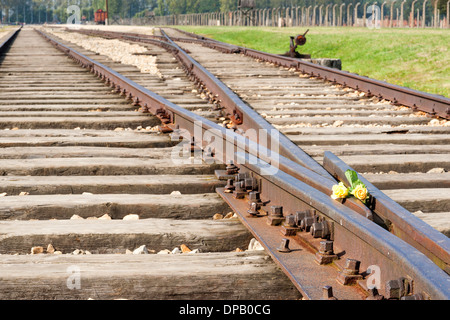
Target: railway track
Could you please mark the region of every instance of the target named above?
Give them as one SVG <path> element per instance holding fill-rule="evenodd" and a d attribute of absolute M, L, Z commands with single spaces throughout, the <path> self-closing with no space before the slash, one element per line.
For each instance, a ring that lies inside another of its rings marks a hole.
<path fill-rule="evenodd" d="M 447 128 L 442 121 L 438 127 L 425 126 L 431 119 L 359 95 L 338 86 L 331 86 L 318 79 L 300 76 L 294 71 L 266 65 L 244 56 L 226 54 L 183 41 L 179 44 L 238 95 L 237 106 L 243 101 L 263 116 L 250 118 L 246 108 L 227 114 L 214 87 L 197 89 L 168 50 L 169 38 L 163 45 L 134 37 L 124 41 L 138 43 L 147 50 L 134 56 L 156 56 L 157 73 L 142 73 L 134 66 L 119 63 L 69 42 L 63 34 L 23 29 L 1 60 L 2 114 L 2 189 L 8 195 L 2 198 L 1 285 L 4 298 L 193 299 L 269 299 L 330 298 L 331 288 L 338 299 L 380 298 L 383 293 L 385 298 L 428 299 L 447 299 L 448 288 L 448 254 L 448 239 L 411 215 L 395 220 L 400 209 L 394 205 L 383 207 L 390 199 L 379 193 L 377 187 L 411 211 L 388 190 L 407 189 L 415 178 L 400 164 L 393 166 L 395 154 L 442 156 L 435 161 L 446 170 L 445 149 Z M 353 168 L 374 184 L 370 190 L 377 200 L 373 212 L 359 202 L 350 200 L 341 204 L 331 199 L 328 193 L 344 165 L 334 155 L 323 151 L 331 150 Z M 177 133 L 195 136 L 196 121 L 201 122 L 200 132 L 212 132 L 223 144 L 212 151 L 194 139 L 183 142 L 194 155 L 204 154 L 203 162 L 177 165 L 168 160 L 181 144 Z M 273 144 L 271 153 L 251 139 L 242 140 L 242 129 L 280 129 L 286 139 L 277 152 Z M 124 254 L 144 245 L 155 253 L 165 249 L 181 248 L 200 249 L 198 254 L 142 255 Z M 446 190 L 448 177 L 446 171 L 421 185 L 433 194 Z M 372 127 L 364 120 L 375 103 L 380 113 L 392 115 L 386 125 Z M 384 188 L 376 178 L 384 174 L 370 174 L 376 168 L 395 168 L 401 182 L 393 183 L 389 175 Z M 379 293 L 366 285 L 373 265 L 381 267 Z M 45 247 L 49 244 L 64 254 L 25 255 L 34 247 Z M 225 167 L 225 161 L 208 164 L 208 159 L 225 159 L 229 147 L 238 149 L 231 157 L 239 168 Z M 226 190 L 225 184 L 243 182 L 245 200 Z M 236 248 L 246 249 L 255 236 L 266 250 L 236 252 Z M 427 141 L 427 151 L 404 144 L 405 135 L 412 141 Z M 226 214 L 233 210 L 240 218 L 212 220 L 214 213 Z M 431 209 L 439 202 L 448 209 L 448 198 L 432 199 Z M 259 195 L 262 199 L 261 208 L 248 214 Z M 433 167 L 431 162 L 422 161 L 414 170 Z M 67 279 L 81 281 L 81 286 L 74 291 Z M 349 107 L 357 123 L 348 125 Z M 288 254 L 279 244 L 291 240 Z M 239 65 L 232 73 L 224 71 L 230 64 Z M 91 73 L 67 58 L 62 52 L 68 54 Z M 363 156 L 358 159 L 362 150 L 369 154 L 371 163 Z M 268 226 L 269 222 L 284 221 L 282 226 Z M 309 113 L 323 113 L 318 122 Z M 36 279 L 33 286 L 17 285 L 31 280 Z M 433 175 L 429 173 L 415 180 L 424 181 Z M 299 114 L 308 125 L 298 125 Z M 271 216 L 284 210 L 284 217 Z M 44 38 L 53 39 L 54 49 Z M 373 149 L 368 146 L 371 141 L 378 142 Z M 434 212 L 421 205 L 422 212 Z M 44 269 L 47 277 L 37 277 Z M 82 250 L 93 254 L 76 255 Z M 442 150 L 434 141 L 439 137 Z M 434 188 L 436 181 L 441 181 L 440 188 Z M 421 239 L 423 248 L 416 248 Z"/>

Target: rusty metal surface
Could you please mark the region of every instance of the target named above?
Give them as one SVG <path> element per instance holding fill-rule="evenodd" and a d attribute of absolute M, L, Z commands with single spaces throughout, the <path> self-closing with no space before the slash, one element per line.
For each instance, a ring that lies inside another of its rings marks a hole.
<path fill-rule="evenodd" d="M 330 227 L 330 233 L 324 239 L 334 241 L 334 252 L 339 258 L 332 263 L 340 270 L 341 274 L 336 280 L 341 283 L 354 282 L 362 288 L 367 288 L 367 280 L 368 270 L 377 266 L 380 270 L 380 286 L 377 290 L 386 297 L 390 296 L 388 282 L 397 279 L 404 277 L 414 284 L 406 295 L 421 294 L 431 299 L 450 299 L 450 277 L 423 254 L 401 239 L 326 195 L 281 171 L 274 174 L 268 174 L 267 166 L 261 165 L 262 161 L 258 163 L 247 154 L 239 154 L 242 170 L 250 172 L 254 178 L 259 179 L 260 192 L 261 200 L 270 201 L 269 205 L 278 205 L 283 206 L 284 218 L 301 210 L 316 209 L 318 221 L 327 221 Z M 299 241 L 310 247 L 313 252 L 318 253 L 321 239 L 313 236 L 313 232 L 311 228 L 309 232 L 299 231 L 291 239 Z M 240 209 L 240 215 L 245 224 L 252 225 L 256 229 L 257 220 L 263 220 L 267 217 L 249 218 L 247 212 Z M 347 259 L 357 260 L 359 271 L 355 274 L 348 273 L 346 269 Z M 229 195 L 224 197 L 230 203 L 239 201 L 247 205 L 248 211 L 248 196 L 243 199 L 234 199 Z M 278 235 L 278 241 L 282 239 L 279 228 Z M 277 248 L 272 247 L 268 249 L 272 252 Z"/>
<path fill-rule="evenodd" d="M 335 180 L 326 170 L 299 147 L 275 128 L 255 111 L 249 107 L 231 90 L 223 83 L 197 62 L 193 59 L 172 40 L 166 36 L 163 42 L 160 37 L 152 36 L 144 36 L 140 35 L 116 32 L 107 32 L 95 30 L 69 30 L 86 34 L 103 36 L 142 42 L 147 42 L 161 46 L 172 53 L 184 67 L 186 73 L 193 78 L 192 80 L 203 85 L 216 97 L 211 101 L 226 109 L 229 115 L 233 120 L 237 130 L 246 131 L 250 129 L 253 131 L 247 136 L 259 143 L 261 134 L 262 134 L 268 149 L 273 149 L 276 147 L 269 144 L 275 142 L 280 154 L 333 181 Z"/>
<path fill-rule="evenodd" d="M 433 261 L 442 269 L 450 274 L 450 239 L 446 236 L 418 218 L 387 196 L 367 180 L 358 174 L 358 178 L 363 182 L 374 199 L 371 205 L 371 209 L 385 221 L 392 233 L 409 243 L 427 256 Z M 345 170 L 354 170 L 336 156 L 327 150 L 324 154 L 323 164 L 325 168 L 338 179 L 348 185 L 347 179 L 345 176 Z"/>
<path fill-rule="evenodd" d="M 441 117 L 446 119 L 450 119 L 450 99 L 444 96 L 423 92 L 377 80 L 356 74 L 319 65 L 313 63 L 292 58 L 241 47 L 240 52 L 248 56 L 289 68 L 293 68 L 304 73 L 355 89 L 383 99 L 391 101 L 395 104 L 398 104 L 410 107 L 414 110 L 418 110 L 426 112 L 433 116 Z M 195 38 L 200 39 L 198 35 L 176 29 L 179 31 Z M 201 38 L 212 41 L 204 37 Z M 217 43 L 220 41 L 213 40 Z"/>
<path fill-rule="evenodd" d="M 174 104 L 110 69 L 59 43 L 45 34 L 40 33 L 61 50 L 97 75 L 117 91 L 132 99 L 142 110 L 159 116 L 164 126 L 175 134 L 182 135 L 183 129 L 195 137 L 196 131 L 203 135 L 206 130 L 212 130 L 217 139 L 222 141 L 214 154 L 214 159 L 226 164 L 231 158 L 241 169 L 241 173 L 250 172 L 257 181 L 245 180 L 245 190 L 241 194 L 245 199 L 236 199 L 228 193 L 218 190 L 229 204 L 244 217 L 243 221 L 262 242 L 277 261 L 306 297 L 317 299 L 325 293 L 329 296 L 329 289 L 323 291 L 325 287 L 332 286 L 337 297 L 343 299 L 363 298 L 364 281 L 370 266 L 376 265 L 382 269 L 380 291 L 386 297 L 395 297 L 393 292 L 406 282 L 397 280 L 403 277 L 414 284 L 403 294 L 409 298 L 419 295 L 427 299 L 450 299 L 450 277 L 424 255 L 416 249 L 371 221 L 362 211 L 358 213 L 351 208 L 350 201 L 342 204 L 330 198 L 332 181 L 232 131 L 218 125 Z M 260 192 L 261 205 L 282 205 L 284 209 L 284 218 L 298 211 L 313 209 L 318 213 L 309 226 L 305 225 L 314 217 L 304 217 L 305 229 L 298 233 L 289 226 L 269 226 L 265 218 L 254 214 L 258 207 L 249 207 L 246 183 Z M 280 252 L 280 237 L 292 239 L 290 252 Z M 329 254 L 321 246 L 322 240 L 333 241 L 335 254 Z M 358 261 L 358 270 L 350 270 L 352 260 Z M 292 253 L 303 255 L 301 261 L 288 256 Z M 314 274 L 325 274 L 314 281 Z M 329 279 L 334 279 L 336 284 L 331 284 Z M 353 203 L 354 207 L 358 210 L 358 203 Z M 199 144 L 199 150 L 205 145 Z M 275 167 L 275 171 L 268 174 Z M 327 266 L 331 262 L 333 267 Z"/>

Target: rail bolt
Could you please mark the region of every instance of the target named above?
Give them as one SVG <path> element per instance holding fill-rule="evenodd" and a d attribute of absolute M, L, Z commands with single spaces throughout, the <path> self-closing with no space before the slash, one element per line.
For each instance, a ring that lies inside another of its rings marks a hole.
<path fill-rule="evenodd" d="M 344 269 L 338 274 L 337 281 L 342 284 L 344 285 L 348 285 L 354 283 L 358 280 L 362 280 L 362 275 L 359 274 L 360 261 L 353 259 L 347 259 L 346 262 Z"/>
<path fill-rule="evenodd" d="M 283 221 L 284 220 L 283 215 L 283 207 L 281 206 L 272 206 L 271 205 L 269 214 L 267 218 L 267 224 L 272 226 L 276 226 L 281 224 Z"/>
<path fill-rule="evenodd" d="M 310 230 L 311 235 L 315 238 L 325 238 L 329 235 L 329 231 L 327 222 L 325 221 L 321 221 L 323 222 L 316 222 L 311 225 Z"/>
<path fill-rule="evenodd" d="M 232 191 L 235 189 L 234 182 L 234 180 L 232 179 L 227 179 L 227 185 L 225 187 L 225 191 L 231 192 Z"/>
<path fill-rule="evenodd" d="M 226 170 L 227 174 L 230 175 L 236 174 L 239 170 L 239 168 L 235 165 L 233 161 L 229 161 L 231 162 L 227 165 Z"/>
<path fill-rule="evenodd" d="M 316 220 L 315 217 L 306 217 L 301 221 L 300 228 L 300 229 L 305 231 L 308 232 L 309 232 L 311 227 Z"/>
<path fill-rule="evenodd" d="M 243 187 L 243 181 L 237 181 L 235 185 L 235 189 L 233 193 L 234 198 L 237 199 L 243 199 L 245 197 L 246 193 L 245 189 Z"/>
<path fill-rule="evenodd" d="M 255 203 L 257 205 L 258 209 L 261 207 L 262 203 L 262 201 L 260 197 L 260 193 L 257 191 L 251 191 L 250 193 L 249 191 L 248 197 L 249 201 L 247 202 L 251 205 L 253 203 Z"/>
<path fill-rule="evenodd" d="M 385 293 L 386 299 L 399 299 L 405 296 L 409 293 L 410 289 L 410 285 L 407 279 L 403 277 L 394 280 L 390 280 L 386 282 L 385 290 L 386 292 Z"/>
<path fill-rule="evenodd" d="M 322 288 L 323 292 L 323 298 L 322 296 L 321 300 L 337 300 L 337 298 L 333 296 L 333 291 L 331 286 L 325 286 Z"/>
<path fill-rule="evenodd" d="M 333 253 L 333 241 L 326 240 L 324 241 L 320 241 L 319 248 L 319 252 L 323 254 L 330 255 L 334 254 Z"/>
<path fill-rule="evenodd" d="M 291 249 L 289 247 L 289 239 L 285 238 L 283 238 L 281 244 L 277 249 L 277 251 L 285 253 L 291 252 Z"/>
<path fill-rule="evenodd" d="M 270 209 L 270 215 L 276 217 L 283 217 L 283 207 L 281 206 L 271 206 Z"/>
<path fill-rule="evenodd" d="M 250 208 L 247 212 L 251 215 L 249 216 L 255 217 L 259 214 L 258 210 L 258 206 L 255 202 L 251 203 Z"/>

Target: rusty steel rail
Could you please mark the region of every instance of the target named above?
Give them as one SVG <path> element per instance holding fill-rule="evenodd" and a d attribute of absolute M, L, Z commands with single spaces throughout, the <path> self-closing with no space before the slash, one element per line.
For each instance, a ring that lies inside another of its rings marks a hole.
<path fill-rule="evenodd" d="M 254 136 L 256 142 L 260 141 L 261 129 L 264 135 L 263 137 L 268 144 L 268 149 L 275 149 L 269 144 L 273 139 L 266 139 L 267 135 L 270 138 L 273 131 L 277 133 L 277 146 L 281 155 L 296 162 L 317 173 L 333 181 L 335 180 L 326 170 L 298 146 L 281 133 L 242 100 L 230 89 L 221 81 L 191 57 L 182 49 L 169 37 L 163 33 L 165 37 L 134 34 L 107 31 L 91 30 L 67 29 L 67 30 L 89 35 L 94 35 L 111 38 L 155 44 L 162 47 L 170 52 L 175 56 L 191 79 L 203 90 L 207 90 L 211 93 L 209 96 L 210 101 L 215 104 L 218 109 L 225 108 L 236 129 L 245 132 L 252 132 L 248 136 L 252 139 Z"/>
<path fill-rule="evenodd" d="M 278 162 L 274 156 L 265 160 L 304 182 L 325 193 L 332 194 L 332 186 L 336 182 L 335 178 L 300 148 L 284 136 L 256 112 L 250 108 L 230 89 L 191 57 L 171 40 L 166 37 L 154 36 L 147 36 L 142 37 L 138 34 L 133 34 L 117 32 L 107 31 L 72 29 L 66 29 L 69 31 L 73 31 L 92 36 L 101 36 L 107 38 L 150 43 L 160 46 L 172 53 L 180 62 L 185 67 L 185 71 L 190 75 L 191 79 L 204 84 L 207 89 L 218 93 L 222 99 L 219 104 L 226 106 L 230 110 L 234 110 L 239 109 L 242 118 L 247 120 L 240 125 L 241 129 L 236 131 L 241 134 L 244 128 L 247 130 L 252 129 L 256 134 L 261 133 L 254 130 L 255 128 L 263 130 L 264 134 L 270 135 L 277 140 L 277 146 L 280 150 L 279 154 L 284 157 Z M 370 210 L 360 202 L 350 198 L 346 205 L 371 220 L 373 219 L 372 211 Z M 274 151 L 269 142 L 265 147 L 270 150 Z M 247 138 L 253 138 L 250 134 Z M 254 142 L 258 142 L 257 138 Z"/>
<path fill-rule="evenodd" d="M 298 59 L 264 52 L 243 47 L 237 46 L 239 48 L 238 52 L 254 58 L 288 68 L 292 68 L 315 77 L 338 84 L 343 85 L 379 98 L 388 100 L 395 104 L 403 105 L 411 108 L 416 111 L 422 111 L 434 116 L 450 119 L 450 99 L 440 95 L 423 92 L 373 79 L 353 73 L 315 64 L 310 62 Z M 204 45 L 214 48 L 213 44 L 217 46 L 222 42 L 177 29 L 176 30 L 197 39 L 196 41 L 205 40 Z"/>
<path fill-rule="evenodd" d="M 223 163 L 231 159 L 239 166 L 227 174 L 235 175 L 233 193 L 220 189 L 216 190 L 240 216 L 242 222 L 250 229 L 307 299 L 321 299 L 324 289 L 329 296 L 329 286 L 338 282 L 333 290 L 339 299 L 379 298 L 375 291 L 367 286 L 371 277 L 370 270 L 381 271 L 374 274 L 377 291 L 390 299 L 450 299 L 450 277 L 422 253 L 410 245 L 347 206 L 331 199 L 329 195 L 296 178 L 301 174 L 311 181 L 333 183 L 327 179 L 233 131 L 218 125 L 174 104 L 114 71 L 60 43 L 46 34 L 40 32 L 48 41 L 97 75 L 119 93 L 160 118 L 164 126 L 173 130 L 174 135 L 184 136 L 186 131 L 194 136 L 199 131 L 203 138 L 207 131 L 214 142 L 221 141 L 214 146 L 214 152 L 211 157 Z M 293 240 L 292 247 L 280 246 L 278 241 L 283 240 L 285 245 L 288 238 Z M 194 139 L 200 148 L 205 148 L 201 140 Z M 298 169 L 302 172 L 296 176 L 289 175 Z M 284 213 L 276 211 L 282 205 Z M 260 204 L 261 209 L 252 204 Z"/>
<path fill-rule="evenodd" d="M 272 207 L 255 214 L 249 210 L 249 199 L 237 199 L 235 194 L 226 193 L 224 188 L 219 188 L 218 192 L 239 215 L 242 221 L 262 244 L 298 288 L 304 296 L 313 299 L 326 298 L 329 293 L 327 287 L 339 283 L 333 290 L 339 300 L 339 294 L 346 295 L 343 289 L 352 284 L 365 289 L 368 299 L 448 299 L 450 294 L 450 277 L 423 254 L 413 247 L 389 232 L 324 194 L 280 170 L 275 174 L 267 174 L 267 166 L 255 165 L 256 160 L 251 155 L 242 153 L 237 155 L 241 163 L 240 175 L 247 174 L 259 180 L 260 197 L 262 202 L 269 200 Z M 309 250 L 315 255 L 311 258 L 304 257 Z M 281 210 L 283 219 L 274 224 Z M 311 283 L 318 282 L 322 284 L 319 288 Z M 371 283 L 376 277 L 378 285 Z"/>
<path fill-rule="evenodd" d="M 391 232 L 400 238 L 412 245 L 427 256 L 442 269 L 448 274 L 450 274 L 450 239 L 446 236 L 418 218 L 387 196 L 367 180 L 358 174 L 358 178 L 365 184 L 369 192 L 374 199 L 370 206 L 373 211 L 380 217 Z M 354 170 L 332 153 L 326 150 L 323 162 L 324 168 L 349 187 L 349 183 L 345 175 L 346 170 Z"/>

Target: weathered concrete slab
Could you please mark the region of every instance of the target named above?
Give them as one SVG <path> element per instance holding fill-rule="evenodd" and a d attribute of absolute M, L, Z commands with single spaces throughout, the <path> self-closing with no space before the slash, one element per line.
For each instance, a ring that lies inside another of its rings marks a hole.
<path fill-rule="evenodd" d="M 170 175 L 177 174 L 213 174 L 216 169 L 222 168 L 225 166 L 220 164 L 216 165 L 196 164 L 178 164 L 173 161 L 165 159 L 121 158 L 120 162 L 112 158 L 48 158 L 45 162 L 40 159 L 23 159 L 19 161 L 12 159 L 0 159 L 0 175 L 76 175 L 80 176 L 89 175 L 133 175 L 166 174 Z"/>
<path fill-rule="evenodd" d="M 387 144 L 389 143 L 394 144 L 404 144 L 406 139 L 404 135 L 382 134 L 361 134 L 357 136 L 349 134 L 343 134 L 339 135 L 285 135 L 300 146 L 305 145 L 346 145 L 344 144 L 353 145 L 376 144 L 378 143 Z M 409 134 L 407 138 L 408 143 L 412 145 L 439 144 L 450 144 L 450 135 L 446 134 L 434 134 L 430 135 L 414 134 Z"/>
<path fill-rule="evenodd" d="M 383 190 L 396 189 L 414 189 L 421 188 L 419 189 L 428 188 L 450 188 L 450 172 L 443 173 L 409 173 L 387 174 L 363 174 L 364 177 L 378 188 Z"/>
<path fill-rule="evenodd" d="M 448 237 L 450 237 L 450 212 L 428 212 L 424 213 L 420 211 L 416 211 L 412 213 L 422 220 L 430 225 L 437 230 L 444 234 Z"/>
<path fill-rule="evenodd" d="M 166 249 L 170 250 L 185 243 L 191 250 L 198 249 L 204 252 L 232 251 L 238 248 L 247 248 L 252 235 L 238 220 L 183 220 L 161 219 L 123 220 L 88 220 L 9 221 L 0 221 L 0 229 L 2 233 L 0 237 L 0 254 L 23 254 L 30 253 L 31 248 L 35 246 L 42 246 L 46 248 L 50 242 L 55 249 L 65 253 L 70 253 L 77 249 L 87 250 L 93 253 L 124 253 L 126 249 L 133 250 L 138 247 L 145 244 L 149 250 L 154 250 L 158 251 Z"/>
<path fill-rule="evenodd" d="M 179 219 L 211 219 L 215 213 L 227 214 L 230 210 L 220 197 L 213 193 L 171 195 L 138 194 L 128 194 L 124 193 L 119 194 L 105 194 L 41 195 L 13 196 L 1 197 L 0 220 L 24 220 L 35 219 L 39 220 L 62 219 L 70 219 L 74 214 L 84 218 L 93 217 L 100 217 L 107 213 L 113 219 L 120 219 L 129 214 L 137 214 L 142 219 L 150 218 Z"/>
<path fill-rule="evenodd" d="M 419 210 L 423 212 L 448 212 L 450 205 L 450 188 L 424 188 L 422 189 L 405 189 L 383 190 L 383 192 L 408 210 L 414 212 Z"/>
<path fill-rule="evenodd" d="M 98 194 L 117 193 L 140 194 L 169 194 L 174 191 L 178 191 L 184 194 L 202 193 L 215 192 L 215 188 L 219 186 L 223 186 L 226 182 L 217 180 L 215 176 L 209 175 L 141 175 L 137 176 L 133 175 L 107 176 L 53 176 L 50 178 L 47 176 L 0 176 L 0 193 L 6 192 L 9 195 L 17 195 L 23 192 L 27 192 L 32 195 L 45 194 L 80 194 L 87 192 Z"/>
<path fill-rule="evenodd" d="M 412 172 L 426 172 L 431 169 L 436 168 L 443 168 L 448 172 L 450 169 L 450 158 L 448 154 L 396 154 L 392 155 L 363 155 L 341 156 L 340 159 L 359 172 L 369 172 L 374 173 L 382 171 L 385 172 L 394 171 L 403 173 Z"/>
<path fill-rule="evenodd" d="M 54 300 L 84 299 L 107 300 L 113 299 L 158 300 L 194 300 L 198 299 L 237 300 L 267 299 L 272 300 L 300 299 L 301 296 L 289 280 L 264 252 L 259 251 L 239 252 L 165 255 L 42 255 L 0 256 L 0 298 L 7 300 L 35 299 Z M 79 279 L 70 277 L 79 275 Z M 78 279 L 80 286 L 76 288 Z"/>

